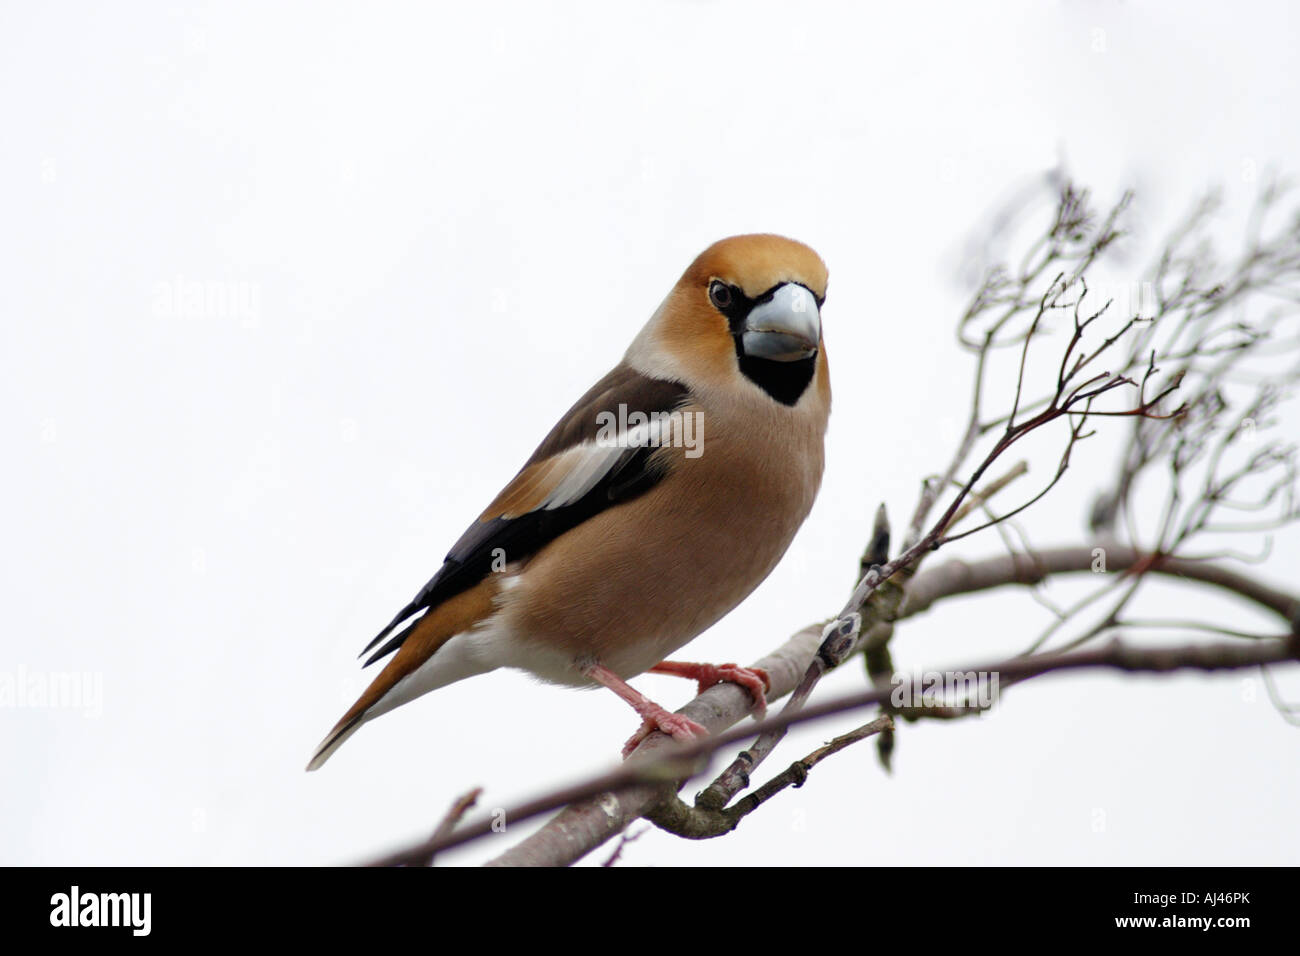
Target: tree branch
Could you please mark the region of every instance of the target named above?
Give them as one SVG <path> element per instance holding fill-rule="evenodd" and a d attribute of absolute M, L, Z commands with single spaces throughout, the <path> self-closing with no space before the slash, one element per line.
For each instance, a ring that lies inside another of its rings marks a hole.
<path fill-rule="evenodd" d="M 753 705 L 746 691 L 729 683 L 711 687 L 678 711 L 704 724 L 713 736 L 684 749 L 660 735 L 642 744 L 644 758 L 603 776 L 566 787 L 508 810 L 505 819 L 512 824 L 561 807 L 565 808 L 545 826 L 487 865 L 569 865 L 592 851 L 675 795 L 682 780 L 696 770 L 692 757 L 753 736 L 757 731 L 823 717 L 822 705 L 810 705 L 798 713 L 773 717 L 758 726 L 720 733 L 745 719 Z M 1029 586 L 1057 574 L 1091 573 L 1096 559 L 1093 548 L 1077 546 L 1046 549 L 1030 554 L 992 556 L 975 562 L 955 560 L 919 572 L 909 581 L 898 614 L 899 620 L 924 612 L 946 598 L 1012 585 Z M 1164 557 L 1152 564 L 1151 555 L 1111 544 L 1105 554 L 1110 574 L 1145 565 L 1145 572 L 1206 583 L 1276 614 L 1293 631 L 1300 623 L 1300 598 L 1211 562 Z M 804 628 L 755 665 L 766 669 L 772 679 L 772 700 L 788 695 L 817 653 L 823 626 L 816 624 Z M 375 861 L 371 865 L 409 865 L 444 849 L 493 833 L 491 818 L 468 824 L 449 837 L 426 841 Z M 1098 660 L 1094 650 L 1074 653 L 1082 663 L 1072 663 L 1068 655 L 1029 657 L 997 666 L 1008 680 L 1026 660 L 1038 667 L 1065 657 L 1067 662 L 1047 669 L 1073 669 L 1080 666 L 1133 668 Z M 1292 659 L 1294 653 L 1276 651 L 1275 642 L 1257 641 L 1246 647 L 1247 658 L 1234 666 Z M 1187 649 L 1187 667 L 1206 667 L 1209 650 L 1239 645 L 1204 645 Z M 873 702 L 889 695 L 875 688 Z M 863 616 L 873 614 L 871 600 Z"/>
<path fill-rule="evenodd" d="M 611 772 L 525 803 L 506 813 L 506 819 L 517 822 L 564 805 L 567 809 L 540 831 L 487 865 L 568 865 L 622 831 L 629 823 L 659 807 L 681 781 L 700 771 L 700 759 L 753 733 L 739 729 L 682 745 L 666 739 L 661 757 L 653 761 L 632 761 Z M 956 670 L 997 675 L 1003 685 L 1054 673 L 1086 669 L 1106 669 L 1137 673 L 1167 673 L 1183 669 L 1210 671 L 1238 669 L 1300 659 L 1300 634 L 1291 634 L 1274 640 L 1150 648 L 1129 647 L 1117 640 L 1086 650 L 1021 657 Z M 868 689 L 825 702 L 811 703 L 799 711 L 771 716 L 758 724 L 758 733 L 885 703 L 894 691 L 889 687 Z M 492 832 L 492 817 L 463 827 L 459 833 L 422 842 L 371 863 L 377 866 L 409 865 Z M 605 816 L 604 827 L 573 827 L 594 804 Z"/>

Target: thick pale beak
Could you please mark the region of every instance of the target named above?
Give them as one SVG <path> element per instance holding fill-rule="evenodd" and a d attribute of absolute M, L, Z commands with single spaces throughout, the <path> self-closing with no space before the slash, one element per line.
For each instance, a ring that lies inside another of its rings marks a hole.
<path fill-rule="evenodd" d="M 771 299 L 754 307 L 745 320 L 741 337 L 742 350 L 746 356 L 784 362 L 804 359 L 816 354 L 820 337 L 820 318 L 818 306 L 812 293 L 802 285 L 788 283 L 778 287 Z"/>

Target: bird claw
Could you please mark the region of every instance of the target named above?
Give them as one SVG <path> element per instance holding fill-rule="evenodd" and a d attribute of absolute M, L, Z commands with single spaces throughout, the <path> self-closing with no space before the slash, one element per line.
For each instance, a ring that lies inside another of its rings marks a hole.
<path fill-rule="evenodd" d="M 762 720 L 767 714 L 766 693 L 771 687 L 770 678 L 766 671 L 760 668 L 749 668 L 730 663 L 719 665 L 708 665 L 706 672 L 701 674 L 698 680 L 698 692 L 702 693 L 710 687 L 723 682 L 735 683 L 749 691 L 754 700 L 755 705 L 752 715 L 756 720 Z"/>
<path fill-rule="evenodd" d="M 709 735 L 707 729 L 691 719 L 656 706 L 654 710 L 647 713 L 641 727 L 625 744 L 621 755 L 626 758 L 647 738 L 657 730 L 670 735 L 676 740 L 686 742 Z"/>
<path fill-rule="evenodd" d="M 748 668 L 732 663 L 718 665 L 668 661 L 664 661 L 651 668 L 651 672 L 691 679 L 697 681 L 697 693 L 701 694 L 718 683 L 732 682 L 749 691 L 755 702 L 753 717 L 761 719 L 766 715 L 766 693 L 771 689 L 771 680 L 766 671 L 760 668 Z"/>

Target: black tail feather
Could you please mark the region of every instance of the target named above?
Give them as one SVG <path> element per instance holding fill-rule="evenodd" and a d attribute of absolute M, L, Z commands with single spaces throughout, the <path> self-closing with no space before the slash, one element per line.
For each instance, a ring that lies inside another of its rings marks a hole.
<path fill-rule="evenodd" d="M 363 649 L 358 655 L 358 658 L 363 657 L 385 638 L 405 620 L 423 608 L 415 602 L 413 602 L 402 609 Z M 372 657 L 368 664 L 376 658 Z"/>
<path fill-rule="evenodd" d="M 423 619 L 425 615 L 420 615 L 389 640 L 365 661 L 362 668 L 367 667 L 396 650 Z M 372 642 L 365 650 L 369 650 L 376 642 Z M 385 636 L 381 633 L 380 637 Z"/>

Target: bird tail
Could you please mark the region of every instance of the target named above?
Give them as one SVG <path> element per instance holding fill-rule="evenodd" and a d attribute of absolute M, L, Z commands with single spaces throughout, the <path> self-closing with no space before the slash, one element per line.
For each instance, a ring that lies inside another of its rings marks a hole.
<path fill-rule="evenodd" d="M 494 599 L 500 584 L 494 575 L 477 586 L 445 601 L 417 621 L 409 637 L 390 661 L 318 746 L 306 768 L 311 772 L 321 767 L 338 748 L 367 721 L 430 691 L 470 676 L 494 669 L 499 663 L 486 661 L 475 651 L 473 630 L 487 622 L 496 609 Z"/>
<path fill-rule="evenodd" d="M 306 768 L 308 772 L 318 770 L 329 758 L 365 721 L 365 716 L 363 712 L 354 716 L 349 719 L 345 718 L 338 723 L 318 746 Z"/>

